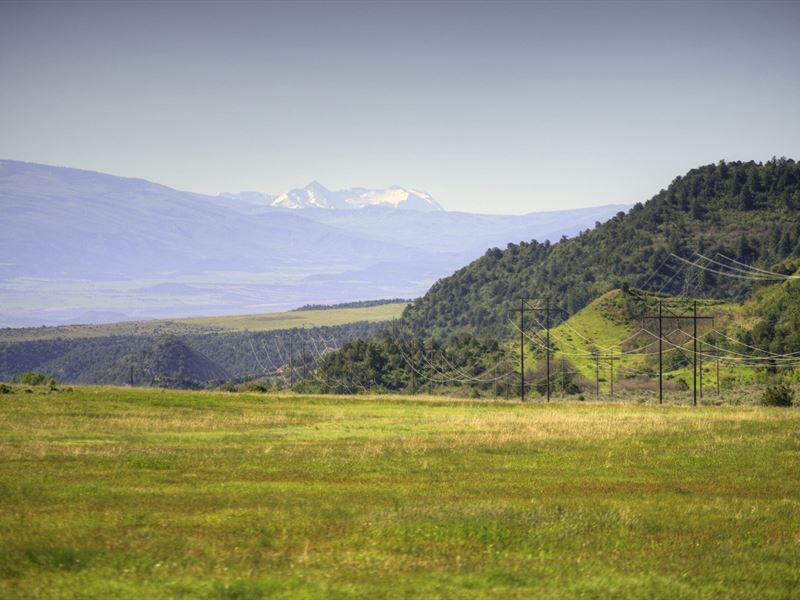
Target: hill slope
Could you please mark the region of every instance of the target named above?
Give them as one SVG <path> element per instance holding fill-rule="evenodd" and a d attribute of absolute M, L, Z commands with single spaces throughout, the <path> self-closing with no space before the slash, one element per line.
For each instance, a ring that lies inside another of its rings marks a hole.
<path fill-rule="evenodd" d="M 195 382 L 226 379 L 229 375 L 223 368 L 192 348 L 175 336 L 162 336 L 138 352 L 127 355 L 110 367 L 100 378 L 99 383 L 118 384 L 130 382 L 141 384 L 158 385 L 164 387 L 185 387 Z"/>
<path fill-rule="evenodd" d="M 684 292 L 691 283 L 693 296 L 700 290 L 719 298 L 739 298 L 753 288 L 748 279 L 725 278 L 706 272 L 691 282 L 680 273 L 680 264 L 669 260 L 670 252 L 689 257 L 696 250 L 710 257 L 720 252 L 755 266 L 767 266 L 797 254 L 800 243 L 800 164 L 783 159 L 763 163 L 722 163 L 695 168 L 648 201 L 579 236 L 553 244 L 535 242 L 509 245 L 505 250 L 491 249 L 481 258 L 435 284 L 424 297 L 405 310 L 402 325 L 416 335 L 444 336 L 460 331 L 499 336 L 509 335 L 508 312 L 521 297 L 549 297 L 555 305 L 574 313 L 604 292 L 626 286 L 642 286 L 670 293 Z"/>

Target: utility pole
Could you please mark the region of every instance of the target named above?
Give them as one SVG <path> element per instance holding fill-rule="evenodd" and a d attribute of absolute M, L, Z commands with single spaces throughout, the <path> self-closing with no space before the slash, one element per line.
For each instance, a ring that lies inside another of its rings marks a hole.
<path fill-rule="evenodd" d="M 547 393 L 547 402 L 550 402 L 551 392 L 550 367 L 550 311 L 549 298 L 545 305 L 546 331 L 546 367 L 547 387 L 546 385 Z"/>
<path fill-rule="evenodd" d="M 669 311 L 673 315 L 668 318 L 687 319 L 692 319 L 693 323 L 693 355 L 692 359 L 693 371 L 693 404 L 697 406 L 697 395 L 698 391 L 697 370 L 699 359 L 697 332 L 697 324 L 698 320 L 711 320 L 713 325 L 713 317 L 709 315 L 697 315 L 697 301 L 693 300 L 692 316 L 679 315 Z M 644 319 L 658 319 L 659 373 L 659 404 L 663 404 L 663 318 L 663 301 L 659 299 L 658 308 L 658 315 L 645 315 L 642 320 L 644 324 Z"/>
<path fill-rule="evenodd" d="M 432 395 L 433 391 L 433 378 L 434 372 L 430 370 L 434 367 L 432 362 L 433 358 L 431 359 L 429 371 L 431 372 L 431 377 L 428 378 L 428 396 Z M 431 344 L 431 354 L 432 356 L 435 349 L 433 341 Z M 424 345 L 423 350 L 424 352 Z"/>
<path fill-rule="evenodd" d="M 525 399 L 525 386 L 524 363 L 524 309 L 525 311 L 524 300 L 520 299 L 520 385 L 520 398 L 523 403 Z"/>
<path fill-rule="evenodd" d="M 699 346 L 700 354 L 697 355 L 699 366 L 699 395 L 702 400 L 703 396 L 703 372 L 702 351 L 703 349 L 702 340 L 698 342 Z"/>
<path fill-rule="evenodd" d="M 550 306 L 549 299 L 537 298 L 520 298 L 520 307 L 511 309 L 511 312 L 520 312 L 520 322 L 519 326 L 520 334 L 520 384 L 521 392 L 520 397 L 523 402 L 525 398 L 524 353 L 524 313 L 526 310 L 536 312 L 545 312 L 545 327 L 546 333 L 545 338 L 546 366 L 546 391 L 547 401 L 550 402 L 552 389 L 551 380 L 551 362 L 550 329 L 551 321 L 550 316 L 551 312 L 559 309 Z M 528 302 L 535 300 L 545 300 L 545 307 L 540 307 L 531 306 Z"/>
<path fill-rule="evenodd" d="M 600 356 L 598 352 L 594 351 L 593 353 L 595 358 L 596 366 L 596 399 L 600 400 L 599 399 L 599 362 Z"/>
<path fill-rule="evenodd" d="M 694 300 L 693 305 L 693 313 L 692 317 L 693 321 L 693 347 L 694 351 L 693 362 L 693 405 L 697 406 L 697 396 L 698 392 L 697 379 L 697 370 L 699 364 L 702 369 L 702 358 L 698 350 L 697 324 L 698 320 L 708 319 L 712 321 L 712 328 L 713 326 L 713 317 L 711 316 L 697 314 L 697 300 Z M 702 398 L 702 374 L 701 372 L 700 381 L 700 394 Z"/>
<path fill-rule="evenodd" d="M 663 336 L 662 313 L 662 308 L 663 304 L 661 300 L 658 301 L 658 324 L 659 331 L 658 335 L 659 349 L 659 404 L 663 404 Z"/>
<path fill-rule="evenodd" d="M 693 405 L 697 406 L 697 367 L 698 363 L 697 328 L 697 302 L 695 299 L 693 302 Z"/>
<path fill-rule="evenodd" d="M 546 364 L 546 394 L 548 403 L 551 398 L 552 387 L 551 378 L 551 356 L 550 333 L 551 320 L 550 317 L 552 311 L 561 311 L 556 307 L 550 307 L 549 298 L 528 298 L 523 301 L 545 300 L 545 304 L 544 308 L 532 306 L 528 303 L 528 310 L 545 313 L 545 342 Z"/>
<path fill-rule="evenodd" d="M 719 365 L 720 367 L 719 356 L 719 350 L 715 343 L 715 348 L 714 352 L 716 365 L 716 395 L 719 396 L 720 394 L 720 370 Z M 712 316 L 712 327 L 715 331 L 715 322 Z"/>
<path fill-rule="evenodd" d="M 294 366 L 292 363 L 292 355 L 294 352 L 294 340 L 290 332 L 289 337 L 289 387 L 294 386 Z"/>
<path fill-rule="evenodd" d="M 645 315 L 642 319 L 643 325 L 645 319 L 658 319 L 658 346 L 659 368 L 659 404 L 663 404 L 663 301 L 659 298 L 658 305 L 658 312 L 656 316 L 649 316 Z"/>
<path fill-rule="evenodd" d="M 130 370 L 130 385 L 132 388 L 134 384 L 133 381 L 133 366 L 131 363 Z"/>
<path fill-rule="evenodd" d="M 525 402 L 525 385 L 524 362 L 524 314 L 526 310 L 525 302 L 525 298 L 520 298 L 520 306 L 516 309 L 510 309 L 514 312 L 519 312 L 520 321 L 519 324 L 519 340 L 520 362 L 520 401 Z"/>
<path fill-rule="evenodd" d="M 619 360 L 620 357 L 616 357 L 612 355 L 608 358 L 610 365 L 610 394 L 612 401 L 614 398 L 614 361 Z"/>
<path fill-rule="evenodd" d="M 411 393 L 412 395 L 416 395 L 416 373 L 414 368 L 414 364 L 412 362 L 411 369 Z M 412 355 L 412 360 L 413 358 L 413 353 Z"/>

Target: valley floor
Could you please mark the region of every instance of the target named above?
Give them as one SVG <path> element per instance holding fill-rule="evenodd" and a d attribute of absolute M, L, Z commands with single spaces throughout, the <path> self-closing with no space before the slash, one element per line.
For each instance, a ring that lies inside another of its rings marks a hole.
<path fill-rule="evenodd" d="M 48 394 L 45 390 L 0 396 L 0 598 L 259 598 L 263 597 L 654 598 L 788 598 L 800 595 L 800 410 L 738 406 L 639 405 L 630 403 L 543 403 L 485 402 L 423 397 L 337 397 L 180 392 L 146 389 L 83 387 Z"/>

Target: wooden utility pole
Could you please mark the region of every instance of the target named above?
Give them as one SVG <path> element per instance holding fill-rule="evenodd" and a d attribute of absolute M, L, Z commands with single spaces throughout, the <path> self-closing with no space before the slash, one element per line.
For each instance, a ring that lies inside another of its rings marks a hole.
<path fill-rule="evenodd" d="M 289 359 L 290 381 L 290 387 L 292 387 L 294 383 L 293 355 L 293 349 L 294 347 L 292 338 L 290 334 L 289 339 Z"/>
<path fill-rule="evenodd" d="M 699 360 L 697 332 L 697 321 L 707 319 L 713 321 L 713 317 L 708 315 L 697 315 L 697 301 L 694 299 L 693 304 L 692 316 L 678 315 L 669 310 L 672 316 L 666 318 L 674 318 L 678 319 L 680 324 L 680 319 L 692 319 L 693 323 L 693 355 L 692 359 L 693 373 L 693 404 L 697 405 L 698 382 L 697 371 Z M 658 319 L 658 339 L 659 369 L 659 404 L 663 404 L 663 343 L 664 339 L 663 332 L 663 301 L 659 299 L 658 306 L 658 315 L 645 315 L 642 319 L 642 323 L 646 319 Z"/>
<path fill-rule="evenodd" d="M 659 404 L 663 404 L 663 302 L 659 298 L 658 305 L 658 311 L 657 315 L 646 315 L 642 317 L 642 323 L 644 326 L 644 319 L 658 319 L 658 351 L 659 373 Z"/>
<path fill-rule="evenodd" d="M 525 311 L 524 300 L 520 299 L 520 387 L 521 401 L 524 402 L 525 398 L 525 385 L 524 362 L 524 309 Z"/>
<path fill-rule="evenodd" d="M 547 393 L 547 402 L 550 402 L 551 392 L 550 365 L 550 310 L 549 301 L 547 299 L 545 307 L 546 331 L 546 371 L 547 383 L 546 387 Z"/>
<path fill-rule="evenodd" d="M 525 385 L 524 362 L 524 320 L 525 304 L 523 299 L 520 299 L 520 306 L 519 310 L 520 316 L 520 326 L 519 324 L 520 332 L 520 400 L 524 403 L 525 397 Z"/>
<path fill-rule="evenodd" d="M 716 370 L 716 395 L 719 396 L 720 394 L 720 370 L 719 365 L 720 367 L 719 356 L 719 349 L 715 344 L 714 356 L 715 354 Z M 712 329 L 716 330 L 715 329 L 715 322 L 712 316 Z"/>
<path fill-rule="evenodd" d="M 697 302 L 695 299 L 693 302 L 693 405 L 697 406 L 697 368 L 699 353 L 698 355 L 697 334 Z"/>
<path fill-rule="evenodd" d="M 544 307 L 528 305 L 528 309 L 535 312 L 545 312 L 545 342 L 546 364 L 546 394 L 548 403 L 551 398 L 552 385 L 551 380 L 551 356 L 550 333 L 551 320 L 550 317 L 552 311 L 561 311 L 556 307 L 551 307 L 548 298 L 527 298 L 526 301 L 544 300 L 545 304 Z"/>
<path fill-rule="evenodd" d="M 698 341 L 700 353 L 698 356 L 699 370 L 699 395 L 702 400 L 703 397 L 703 373 L 702 352 L 703 348 L 702 341 Z"/>
<path fill-rule="evenodd" d="M 610 365 L 610 394 L 612 401 L 614 398 L 614 361 L 619 360 L 620 357 L 616 357 L 612 355 L 608 357 Z"/>
<path fill-rule="evenodd" d="M 659 404 L 663 404 L 663 337 L 662 314 L 662 301 L 659 299 L 658 306 L 658 338 L 659 352 Z"/>
<path fill-rule="evenodd" d="M 525 402 L 525 385 L 524 362 L 524 314 L 527 309 L 525 299 L 520 297 L 520 306 L 516 309 L 510 309 L 514 312 L 519 312 L 519 316 L 520 320 L 519 325 L 519 341 L 520 363 L 520 401 Z"/>
<path fill-rule="evenodd" d="M 593 352 L 596 364 L 596 399 L 600 400 L 599 399 L 599 363 L 600 357 L 599 352 L 595 351 Z"/>
<path fill-rule="evenodd" d="M 706 315 L 697 315 L 697 300 L 693 300 L 693 312 L 692 316 L 693 324 L 693 348 L 694 352 L 693 361 L 693 405 L 697 406 L 698 387 L 697 374 L 698 364 L 702 369 L 702 358 L 698 349 L 697 324 L 698 320 L 708 319 L 712 321 L 712 327 L 713 325 L 713 317 Z M 700 393 L 702 398 L 702 375 L 701 373 L 700 386 L 701 386 Z"/>
<path fill-rule="evenodd" d="M 414 369 L 414 365 L 412 362 L 411 369 L 411 395 L 415 395 L 416 393 L 416 373 Z M 413 359 L 413 354 L 412 357 Z"/>
<path fill-rule="evenodd" d="M 428 378 L 428 396 L 432 395 L 433 389 L 433 380 L 432 378 L 434 373 L 431 370 L 431 377 Z M 434 349 L 434 345 L 432 342 L 431 347 L 431 357 L 433 354 Z M 429 365 L 429 372 L 433 367 L 432 358 Z M 424 345 L 423 347 L 423 355 L 424 353 Z"/>

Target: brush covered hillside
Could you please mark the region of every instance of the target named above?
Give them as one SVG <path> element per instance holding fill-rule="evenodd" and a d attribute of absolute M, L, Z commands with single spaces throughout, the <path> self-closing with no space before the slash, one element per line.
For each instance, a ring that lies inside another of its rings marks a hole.
<path fill-rule="evenodd" d="M 681 264 L 679 260 L 669 260 L 671 253 L 695 261 L 694 251 L 711 258 L 720 253 L 752 266 L 782 269 L 781 262 L 800 253 L 800 165 L 791 159 L 774 159 L 765 163 L 720 162 L 691 170 L 647 201 L 576 237 L 553 243 L 535 241 L 490 249 L 482 257 L 435 284 L 426 295 L 406 309 L 401 324 L 411 335 L 445 337 L 459 331 L 504 338 L 509 335 L 508 316 L 520 297 L 548 297 L 554 305 L 572 314 L 605 292 L 622 287 L 640 287 L 671 294 L 686 293 L 686 277 L 675 275 Z M 746 278 L 721 277 L 707 268 L 693 286 L 716 298 L 742 298 L 752 291 L 752 282 Z"/>

